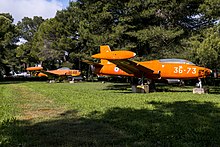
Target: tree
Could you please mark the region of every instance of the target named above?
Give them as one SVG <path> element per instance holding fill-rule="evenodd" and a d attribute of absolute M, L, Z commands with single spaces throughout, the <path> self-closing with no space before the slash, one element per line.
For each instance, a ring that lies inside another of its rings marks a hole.
<path fill-rule="evenodd" d="M 20 35 L 20 39 L 22 39 L 26 41 L 25 43 L 17 47 L 16 52 L 16 57 L 19 58 L 19 59 L 21 63 L 19 64 L 25 64 L 25 67 L 29 65 L 26 64 L 35 64 L 38 62 L 37 59 L 36 55 L 34 55 L 32 51 L 33 49 L 33 40 L 34 36 L 38 30 L 39 26 L 44 22 L 44 19 L 42 17 L 34 16 L 33 19 L 26 17 L 23 18 L 21 22 L 20 20 L 17 24 L 18 30 L 19 28 Z"/>
<path fill-rule="evenodd" d="M 16 61 L 15 54 L 16 42 L 18 42 L 18 39 L 17 34 L 18 36 L 18 31 L 15 25 L 11 23 L 13 22 L 13 20 L 12 16 L 10 14 L 6 13 L 1 13 L 0 16 L 0 69 L 1 71 L 0 76 L 1 78 L 3 74 L 8 74 L 11 69 L 12 68 L 16 65 L 17 59 Z"/>
<path fill-rule="evenodd" d="M 43 22 L 40 26 L 37 32 L 34 37 L 32 45 L 32 49 L 33 48 L 30 53 L 33 57 L 37 59 L 39 64 L 40 63 L 43 64 L 44 68 L 45 66 L 48 68 L 54 68 L 54 64 L 56 64 L 60 59 L 64 57 L 65 52 L 59 47 L 59 42 L 61 38 L 61 35 L 59 29 L 61 29 L 60 23 L 53 18 Z"/>
<path fill-rule="evenodd" d="M 184 46 L 187 47 L 189 49 L 190 55 L 191 60 L 198 64 L 214 69 L 216 69 L 220 68 L 220 29 L 220 25 L 218 25 L 213 27 L 205 29 L 206 30 L 201 31 L 201 34 L 192 36 L 188 41 L 186 45 Z"/>
<path fill-rule="evenodd" d="M 57 12 L 55 18 L 48 20 L 39 31 L 35 41 L 35 52 L 39 52 L 50 51 L 52 56 L 50 59 L 42 54 L 37 55 L 41 61 L 60 60 L 66 52 L 68 60 L 76 64 L 81 58 L 86 58 L 92 54 L 99 52 L 99 46 L 106 43 L 115 49 L 122 49 L 131 50 L 137 53 L 140 58 L 144 56 L 148 59 L 183 57 L 188 58 L 188 49 L 183 46 L 182 41 L 200 33 L 200 30 L 212 27 L 218 18 L 217 8 L 218 1 L 211 2 L 207 0 L 187 0 L 183 1 L 167 0 L 153 0 L 149 1 L 143 0 L 124 0 L 120 1 L 112 0 L 79 0 L 75 2 L 70 2 L 69 8 Z M 204 8 L 213 8 L 214 10 L 209 11 Z"/>
<path fill-rule="evenodd" d="M 45 21 L 44 20 L 42 17 L 34 16 L 32 20 L 32 18 L 24 17 L 21 22 L 20 20 L 17 24 L 17 26 L 20 30 L 20 37 L 26 40 L 27 41 L 32 41 L 35 33 L 36 33 L 41 23 Z"/>
<path fill-rule="evenodd" d="M 69 8 L 63 14 L 72 22 L 65 21 L 66 24 L 74 23 L 74 29 L 77 28 L 76 32 L 78 36 L 76 45 L 77 44 L 83 49 L 92 50 L 92 52 L 97 52 L 99 44 L 108 44 L 115 48 L 129 49 L 135 51 L 140 56 L 148 54 L 150 58 L 163 58 L 177 56 L 183 49 L 180 44 L 181 40 L 190 36 L 192 31 L 209 26 L 213 23 L 214 17 L 210 18 L 201 8 L 209 4 L 202 0 L 187 0 L 183 2 L 178 1 L 158 0 L 149 1 L 137 0 L 110 1 L 104 0 L 95 0 L 91 1 L 85 0 L 81 0 L 76 2 L 72 2 Z"/>

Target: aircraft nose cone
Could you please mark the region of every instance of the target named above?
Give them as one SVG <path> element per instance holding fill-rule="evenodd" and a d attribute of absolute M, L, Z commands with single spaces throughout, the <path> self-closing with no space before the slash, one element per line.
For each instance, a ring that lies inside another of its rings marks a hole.
<path fill-rule="evenodd" d="M 205 68 L 204 72 L 205 70 L 205 76 L 209 76 L 212 72 L 212 70 L 207 68 Z"/>
<path fill-rule="evenodd" d="M 205 78 L 205 77 L 209 76 L 212 72 L 213 71 L 207 68 L 202 68 L 204 67 L 200 68 L 199 73 L 199 77 Z"/>

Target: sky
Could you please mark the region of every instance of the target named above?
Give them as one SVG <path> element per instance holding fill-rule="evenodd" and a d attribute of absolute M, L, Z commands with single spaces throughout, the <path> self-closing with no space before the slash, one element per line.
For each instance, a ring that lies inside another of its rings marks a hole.
<path fill-rule="evenodd" d="M 17 22 L 22 20 L 22 18 L 26 17 L 33 18 L 33 16 L 41 16 L 45 19 L 49 18 L 53 18 L 58 10 L 60 10 L 64 9 L 69 5 L 69 1 L 72 1 L 70 0 L 0 0 L 0 13 L 10 13 L 14 19 L 14 23 L 16 24 Z"/>

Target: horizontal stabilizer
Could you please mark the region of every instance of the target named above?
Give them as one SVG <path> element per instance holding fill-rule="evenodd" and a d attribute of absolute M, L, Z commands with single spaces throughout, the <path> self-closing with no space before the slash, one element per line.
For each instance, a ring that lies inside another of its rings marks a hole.
<path fill-rule="evenodd" d="M 94 62 L 87 60 L 85 60 L 81 61 L 90 65 L 93 65 L 97 67 L 99 66 L 102 67 L 103 65 L 99 63 Z"/>
<path fill-rule="evenodd" d="M 136 54 L 134 52 L 128 51 L 110 51 L 112 52 L 108 52 L 96 54 L 91 57 L 99 59 L 113 60 L 116 60 L 127 59 L 135 57 Z"/>

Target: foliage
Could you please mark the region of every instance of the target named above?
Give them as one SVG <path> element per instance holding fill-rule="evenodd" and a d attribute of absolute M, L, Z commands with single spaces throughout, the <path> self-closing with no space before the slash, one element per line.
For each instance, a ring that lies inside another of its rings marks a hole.
<path fill-rule="evenodd" d="M 19 57 L 20 62 L 25 64 L 26 68 L 28 66 L 27 64 L 34 66 L 32 65 L 38 63 L 39 63 L 38 57 L 36 52 L 34 52 L 34 37 L 36 33 L 37 32 L 39 27 L 44 21 L 42 17 L 38 17 L 36 16 L 32 18 L 24 17 L 21 22 L 20 20 L 17 24 L 18 27 L 20 32 L 20 39 L 26 40 L 24 41 L 26 42 L 20 45 L 20 46 L 16 48 L 16 55 L 18 59 Z"/>
<path fill-rule="evenodd" d="M 35 33 L 37 32 L 40 25 L 44 20 L 42 17 L 34 16 L 32 20 L 32 18 L 25 17 L 20 21 L 17 23 L 17 25 L 20 30 L 20 37 L 26 40 L 27 41 L 32 41 L 33 38 Z"/>
<path fill-rule="evenodd" d="M 201 11 L 202 12 L 206 15 L 203 16 L 207 18 L 205 19 L 210 19 L 208 20 L 214 21 L 219 18 L 219 11 L 220 13 L 219 6 L 219 1 L 217 0 L 211 0 L 213 1 L 208 0 L 204 0 L 204 3 L 199 6 L 201 7 L 199 7 Z"/>
<path fill-rule="evenodd" d="M 15 25 L 11 23 L 13 22 L 13 20 L 12 16 L 10 14 L 6 13 L 1 13 L 0 16 L 0 80 L 3 74 L 8 74 L 8 73 L 12 67 L 16 65 L 15 51 L 16 45 L 15 43 L 18 41 L 18 35 L 17 37 L 18 31 Z"/>
<path fill-rule="evenodd" d="M 211 3 L 207 1 L 188 0 L 183 2 L 171 1 L 144 1 L 140 0 L 136 1 L 131 0 L 119 1 L 93 0 L 95 1 L 80 0 L 75 2 L 71 2 L 69 7 L 65 10 L 58 12 L 55 18 L 62 23 L 66 32 L 71 32 L 72 34 L 70 44 L 74 44 L 75 49 L 69 50 L 72 53 L 86 53 L 87 56 L 96 52 L 98 53 L 99 45 L 103 44 L 107 44 L 114 48 L 134 50 L 139 56 L 148 55 L 147 59 L 178 57 L 186 57 L 187 51 L 182 48 L 181 40 L 190 37 L 192 33 L 203 28 L 210 27 L 217 18 L 215 13 L 210 13 L 204 10 L 208 7 L 216 8 L 215 3 Z M 185 54 L 179 54 L 183 52 Z"/>
<path fill-rule="evenodd" d="M 220 68 L 219 64 L 220 57 L 219 59 L 220 49 L 220 35 L 219 28 L 220 30 L 220 25 L 216 25 L 216 26 L 204 30 L 198 35 L 196 35 L 192 37 L 188 40 L 188 44 L 189 45 L 185 46 L 191 50 L 191 57 L 192 61 L 194 61 L 199 64 L 210 68 L 216 69 Z"/>

